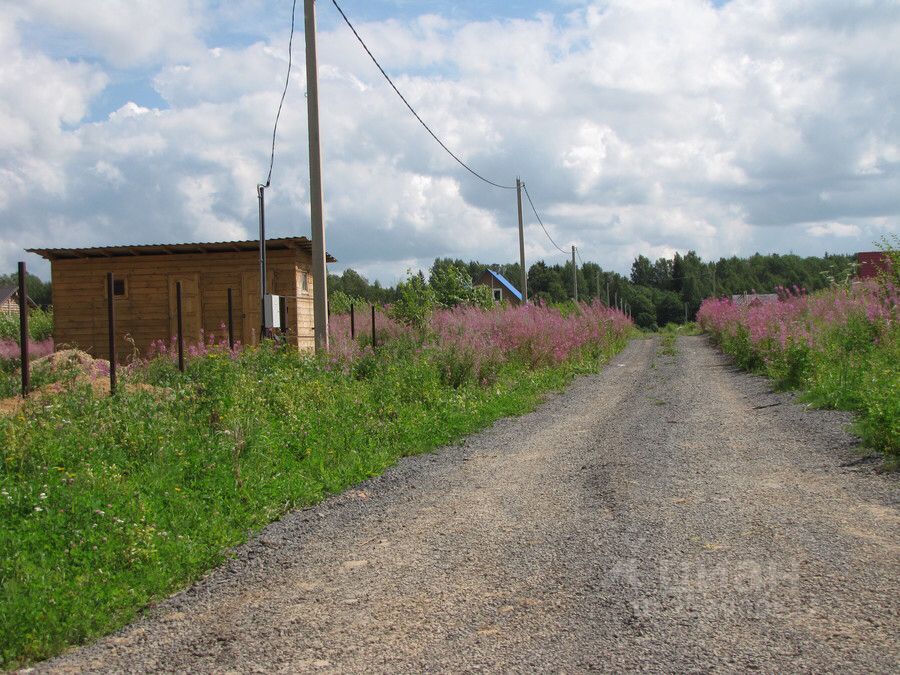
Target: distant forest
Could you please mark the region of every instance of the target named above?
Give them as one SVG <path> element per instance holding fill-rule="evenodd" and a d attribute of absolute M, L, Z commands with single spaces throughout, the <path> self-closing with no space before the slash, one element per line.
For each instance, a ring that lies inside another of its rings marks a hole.
<path fill-rule="evenodd" d="M 803 288 L 810 291 L 827 286 L 834 280 L 844 280 L 855 271 L 855 257 L 850 255 L 826 255 L 822 257 L 802 257 L 791 254 L 754 255 L 748 258 L 722 258 L 715 262 L 702 260 L 694 251 L 682 255 L 677 253 L 673 258 L 659 258 L 655 262 L 641 255 L 633 261 L 630 277 L 603 270 L 598 264 L 588 261 L 577 266 L 577 282 L 580 300 L 589 301 L 596 299 L 615 305 L 618 299 L 628 305 L 637 324 L 645 329 L 684 321 L 686 309 L 688 318 L 692 321 L 703 299 L 712 295 L 723 296 L 750 292 L 771 293 L 779 286 Z M 573 298 L 572 263 L 549 265 L 539 260 L 528 269 L 529 298 L 549 302 L 563 302 Z M 397 288 L 372 283 L 351 268 L 338 275 L 329 275 L 329 295 L 343 304 L 349 296 L 366 302 L 387 303 L 396 300 Z M 499 272 L 518 288 L 520 284 L 520 268 L 519 264 L 491 264 L 438 257 L 429 271 L 429 279 L 451 267 L 457 268 L 474 282 L 489 268 Z"/>

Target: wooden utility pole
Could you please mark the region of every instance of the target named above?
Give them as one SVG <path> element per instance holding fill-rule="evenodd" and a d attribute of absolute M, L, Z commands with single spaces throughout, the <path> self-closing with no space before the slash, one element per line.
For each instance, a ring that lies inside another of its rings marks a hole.
<path fill-rule="evenodd" d="M 576 249 L 575 245 L 572 245 L 572 260 L 573 280 L 574 300 L 577 304 L 578 300 L 577 272 L 576 261 Z"/>
<path fill-rule="evenodd" d="M 519 240 L 521 277 L 521 291 L 524 304 L 527 304 L 527 271 L 525 265 L 525 258 L 524 235 L 522 205 L 522 193 L 521 195 L 522 184 L 518 176 L 516 182 L 518 221 Z"/>
<path fill-rule="evenodd" d="M 304 0 L 308 121 L 312 253 L 315 347 L 318 352 L 327 351 L 329 347 L 328 315 L 327 306 L 327 282 L 323 192 L 319 118 L 315 4 L 314 0 Z"/>

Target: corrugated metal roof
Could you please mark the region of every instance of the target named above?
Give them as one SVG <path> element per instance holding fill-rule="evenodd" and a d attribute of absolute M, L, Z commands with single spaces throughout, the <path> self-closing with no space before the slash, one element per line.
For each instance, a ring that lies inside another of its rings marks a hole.
<path fill-rule="evenodd" d="M 236 241 L 184 243 L 172 244 L 144 244 L 75 248 L 43 248 L 27 249 L 27 251 L 41 256 L 51 261 L 65 259 L 123 257 L 135 256 L 238 252 L 258 250 L 260 240 L 244 240 Z M 267 251 L 296 248 L 312 253 L 311 241 L 305 237 L 266 239 Z M 332 255 L 326 253 L 326 261 L 331 262 L 338 262 Z"/>
<path fill-rule="evenodd" d="M 509 280 L 508 280 L 501 274 L 490 269 L 486 270 L 502 285 L 520 301 L 522 300 L 522 293 L 514 287 Z"/>

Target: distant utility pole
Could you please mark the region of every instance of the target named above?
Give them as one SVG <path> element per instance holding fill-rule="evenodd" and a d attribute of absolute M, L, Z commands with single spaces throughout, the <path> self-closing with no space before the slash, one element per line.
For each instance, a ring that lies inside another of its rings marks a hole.
<path fill-rule="evenodd" d="M 521 280 L 520 280 L 523 303 L 527 305 L 527 272 L 525 264 L 524 230 L 523 225 L 522 198 L 522 184 L 518 176 L 516 182 L 518 221 Z"/>
<path fill-rule="evenodd" d="M 574 300 L 577 304 L 578 300 L 577 272 L 576 261 L 576 249 L 575 245 L 572 245 L 572 262 L 573 278 Z"/>
<path fill-rule="evenodd" d="M 322 181 L 322 164 L 320 142 L 318 91 L 318 71 L 317 62 L 315 5 L 314 0 L 304 0 L 308 121 L 312 253 L 315 348 L 317 352 L 327 351 L 329 347 L 328 314 L 327 307 L 327 284 L 323 186 Z"/>
<path fill-rule="evenodd" d="M 609 282 L 607 279 L 606 284 L 606 305 L 608 309 L 610 306 L 610 293 Z"/>
<path fill-rule="evenodd" d="M 712 271 L 712 279 L 713 293 L 713 297 L 716 297 L 716 270 L 715 266 L 713 266 Z"/>

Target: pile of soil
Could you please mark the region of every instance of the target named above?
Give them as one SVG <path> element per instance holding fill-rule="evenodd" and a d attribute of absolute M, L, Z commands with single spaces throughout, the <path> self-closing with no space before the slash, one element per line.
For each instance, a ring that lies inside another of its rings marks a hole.
<path fill-rule="evenodd" d="M 29 396 L 33 401 L 67 390 L 76 384 L 89 384 L 96 396 L 110 395 L 109 371 L 109 361 L 104 359 L 96 359 L 86 352 L 76 349 L 65 349 L 32 361 L 32 369 L 48 367 L 52 371 L 70 371 L 74 373 L 73 377 L 34 389 Z M 20 396 L 0 400 L 0 416 L 14 415 L 24 408 L 25 400 Z M 120 389 L 130 392 L 137 391 L 148 391 L 157 395 L 161 398 L 170 393 L 170 389 L 139 383 L 120 385 Z"/>

